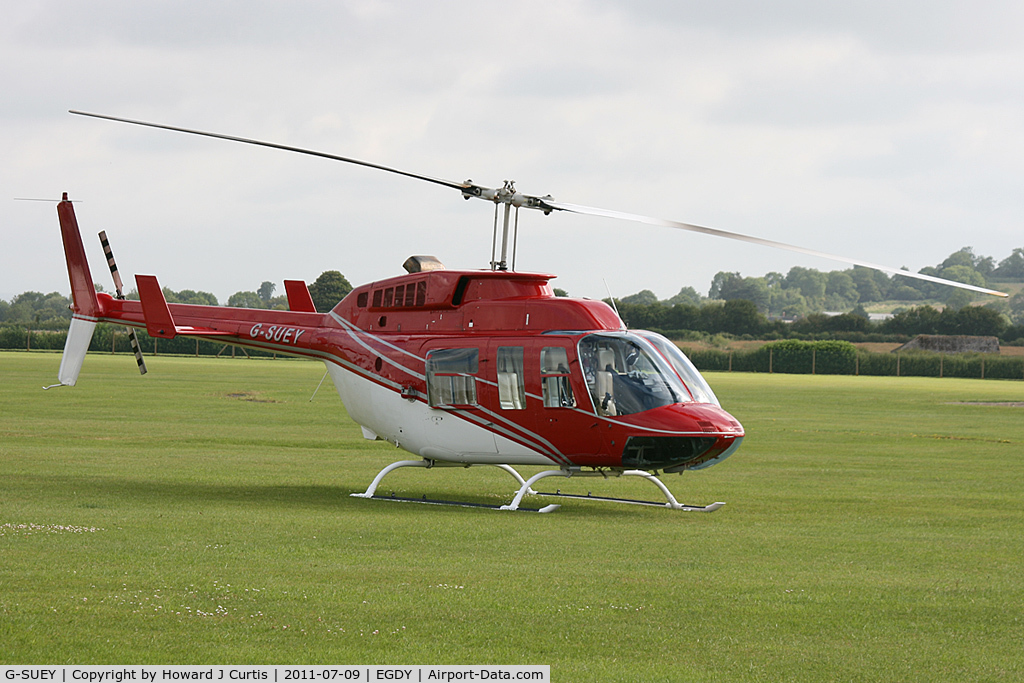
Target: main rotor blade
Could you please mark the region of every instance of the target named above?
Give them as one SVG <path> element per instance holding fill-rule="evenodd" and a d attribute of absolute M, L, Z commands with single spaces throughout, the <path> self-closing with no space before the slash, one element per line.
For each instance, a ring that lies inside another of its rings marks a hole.
<path fill-rule="evenodd" d="M 893 274 L 1007 298 L 1007 293 L 988 289 L 968 284 L 850 258 L 753 236 L 681 222 L 610 210 L 554 201 L 546 198 L 543 203 L 552 209 L 574 213 L 612 218 L 678 229 L 761 245 L 864 267 Z"/>
<path fill-rule="evenodd" d="M 363 166 L 459 190 L 465 198 L 475 197 L 491 201 L 542 210 L 546 213 L 554 210 L 605 217 L 685 230 L 761 245 L 864 267 L 893 274 L 1007 298 L 1006 293 L 954 281 L 854 259 L 775 241 L 723 230 L 636 214 L 554 201 L 550 196 L 538 197 L 519 194 L 508 181 L 503 189 L 494 190 L 477 185 L 471 181 L 457 182 L 410 172 L 356 159 L 298 147 L 234 136 L 69 109 L 72 114 L 220 139 L 304 154 Z"/>
<path fill-rule="evenodd" d="M 68 110 L 72 114 L 154 128 L 220 139 L 304 154 L 344 162 L 388 172 L 403 176 L 421 180 L 463 191 L 471 191 L 475 186 L 470 183 L 463 183 L 430 177 L 356 159 L 298 147 L 222 134 L 178 127 L 162 124 L 122 118 L 106 115 L 75 110 Z"/>

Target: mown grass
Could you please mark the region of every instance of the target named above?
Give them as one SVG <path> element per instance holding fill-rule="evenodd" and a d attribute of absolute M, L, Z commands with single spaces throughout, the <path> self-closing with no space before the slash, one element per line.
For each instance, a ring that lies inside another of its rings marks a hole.
<path fill-rule="evenodd" d="M 41 392 L 57 373 L 58 354 L 0 353 L 0 663 L 463 663 L 550 664 L 553 678 L 564 681 L 886 681 L 1007 680 L 1024 678 L 1024 408 L 960 403 L 1024 401 L 1024 382 L 918 378 L 720 374 L 708 375 L 724 405 L 746 425 L 748 440 L 734 458 L 709 470 L 665 478 L 680 501 L 728 501 L 727 507 L 708 515 L 568 500 L 551 516 L 351 499 L 385 463 L 408 456 L 384 444 L 364 441 L 328 383 L 309 401 L 324 368 L 308 361 L 150 358 L 150 375 L 138 377 L 129 357 L 88 356 L 78 387 Z M 512 497 L 512 478 L 493 468 L 396 471 L 381 488 L 412 495 L 498 502 Z M 656 499 L 656 490 L 644 481 L 558 480 L 548 488 Z"/>

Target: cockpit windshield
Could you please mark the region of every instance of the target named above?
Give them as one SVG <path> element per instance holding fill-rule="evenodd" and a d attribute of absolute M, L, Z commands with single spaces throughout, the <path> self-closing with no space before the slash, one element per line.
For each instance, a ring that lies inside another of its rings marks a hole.
<path fill-rule="evenodd" d="M 689 390 L 694 401 L 700 403 L 711 403 L 721 406 L 710 386 L 688 358 L 675 344 L 661 335 L 647 331 L 638 331 L 637 334 L 652 343 L 662 355 L 672 366 Z"/>
<path fill-rule="evenodd" d="M 632 333 L 595 333 L 583 337 L 579 343 L 579 356 L 595 408 L 599 415 L 610 416 L 633 414 L 659 407 L 693 400 L 677 374 L 659 352 L 645 339 Z"/>

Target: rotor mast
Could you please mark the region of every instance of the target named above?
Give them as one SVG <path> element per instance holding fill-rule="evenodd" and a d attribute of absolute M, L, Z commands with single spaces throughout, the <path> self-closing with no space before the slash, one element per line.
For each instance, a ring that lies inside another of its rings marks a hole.
<path fill-rule="evenodd" d="M 517 191 L 513 180 L 505 180 L 501 189 L 487 188 L 476 184 L 467 179 L 463 185 L 462 193 L 465 200 L 474 197 L 494 202 L 496 208 L 494 229 L 495 233 L 492 243 L 491 271 L 505 271 L 509 269 L 508 249 L 510 232 L 513 232 L 513 269 L 514 269 L 515 235 L 518 224 L 518 210 L 522 207 L 542 210 L 546 216 L 554 209 L 547 202 L 554 200 L 550 195 L 539 197 L 526 195 Z M 501 250 L 499 257 L 495 259 L 495 247 L 497 240 L 498 218 L 498 208 L 503 205 Z M 515 208 L 515 221 L 512 220 L 512 208 Z"/>

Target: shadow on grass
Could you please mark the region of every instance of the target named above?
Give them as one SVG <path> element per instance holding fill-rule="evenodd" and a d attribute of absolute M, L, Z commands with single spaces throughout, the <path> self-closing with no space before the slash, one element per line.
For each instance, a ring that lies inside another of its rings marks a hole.
<path fill-rule="evenodd" d="M 232 485 L 212 482 L 164 481 L 129 478 L 61 475 L 12 475 L 5 485 L 10 495 L 24 500 L 61 501 L 70 507 L 94 510 L 153 509 L 201 510 L 208 507 L 231 506 L 338 512 L 344 510 L 389 510 L 388 514 L 401 517 L 421 515 L 430 510 L 469 513 L 473 510 L 484 511 L 479 505 L 502 505 L 511 501 L 515 493 L 515 487 L 497 484 L 490 490 L 472 492 L 427 481 L 411 490 L 404 487 L 397 495 L 468 504 L 468 507 L 406 504 L 400 502 L 354 498 L 349 494 L 365 491 L 363 487 L 297 484 L 293 485 L 267 484 Z M 523 510 L 555 503 L 565 506 L 560 516 L 580 515 L 617 518 L 627 511 L 639 511 L 633 506 L 624 506 L 598 502 L 528 496 L 523 502 Z M 377 492 L 382 496 L 393 495 L 390 488 L 383 486 Z"/>
<path fill-rule="evenodd" d="M 9 493 L 20 491 L 25 498 L 63 499 L 78 507 L 97 509 L 113 509 L 123 507 L 201 507 L 220 504 L 248 504 L 289 508 L 311 508 L 332 509 L 358 502 L 348 494 L 359 491 L 350 487 L 317 485 L 235 485 L 201 482 L 147 480 L 111 477 L 16 475 L 9 478 L 5 487 Z"/>

